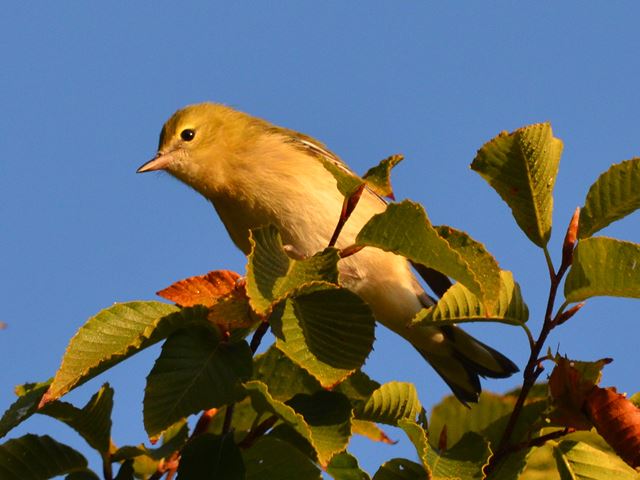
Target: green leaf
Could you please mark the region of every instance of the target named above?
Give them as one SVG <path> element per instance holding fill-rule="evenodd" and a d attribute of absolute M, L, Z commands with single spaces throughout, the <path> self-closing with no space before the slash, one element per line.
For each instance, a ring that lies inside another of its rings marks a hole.
<path fill-rule="evenodd" d="M 428 461 L 434 479 L 484 479 L 482 469 L 486 465 L 491 454 L 487 441 L 480 435 L 474 432 L 467 432 L 453 447 L 439 454 L 434 450 L 430 448 L 427 452 Z"/>
<path fill-rule="evenodd" d="M 400 419 L 407 419 L 414 420 L 422 408 L 414 385 L 410 383 L 393 381 L 384 384 L 374 392 L 365 404 L 355 412 L 355 417 L 360 420 L 365 420 L 397 426 Z"/>
<path fill-rule="evenodd" d="M 373 392 L 379 388 L 380 388 L 380 384 L 372 379 L 366 374 L 360 370 L 358 370 L 351 375 L 337 386 L 334 390 L 343 394 L 348 397 L 354 407 L 359 407 L 368 401 Z"/>
<path fill-rule="evenodd" d="M 196 324 L 208 325 L 206 307 L 197 307 L 181 309 L 174 306 L 159 302 L 149 301 L 116 304 L 102 311 L 87 321 L 78 331 L 69 343 L 61 364 L 48 391 L 43 398 L 43 402 L 57 399 L 69 391 L 133 355 L 165 338 L 177 329 Z"/>
<path fill-rule="evenodd" d="M 522 476 L 522 473 L 527 466 L 527 461 L 534 448 L 523 448 L 504 457 L 494 466 L 491 472 L 487 477 L 488 480 L 502 480 L 513 479 L 524 480 L 529 477 Z M 539 480 L 550 480 L 550 476 L 541 476 Z M 528 480 L 534 480 L 529 478 Z"/>
<path fill-rule="evenodd" d="M 564 290 L 567 302 L 579 302 L 594 296 L 612 296 L 640 298 L 640 245 L 615 239 L 603 237 L 594 237 L 580 240 L 574 252 L 573 263 L 565 281 Z"/>
<path fill-rule="evenodd" d="M 615 454 L 602 451 L 584 442 L 569 440 L 564 440 L 554 447 L 554 454 L 560 474 L 562 480 L 606 480 L 613 479 L 620 480 L 633 479 L 637 480 L 638 474 Z"/>
<path fill-rule="evenodd" d="M 470 243 L 463 249 L 463 245 L 466 239 L 455 233 L 451 235 L 453 246 L 439 234 L 437 229 L 432 226 L 422 205 L 406 200 L 402 202 L 389 204 L 384 212 L 374 215 L 361 230 L 356 239 L 357 245 L 372 246 L 404 256 L 413 262 L 436 270 L 459 281 L 484 302 L 492 304 L 491 292 L 482 285 L 480 279 L 492 274 L 483 270 L 476 272 L 472 269 L 472 265 L 466 261 L 456 247 L 465 251 L 475 249 L 478 244 Z M 486 258 L 481 263 L 476 256 L 471 256 L 475 266 L 485 264 Z"/>
<path fill-rule="evenodd" d="M 614 164 L 604 173 L 598 179 L 589 189 L 584 206 L 581 210 L 579 224 L 579 238 L 583 239 L 589 237 L 609 224 L 626 216 L 640 207 L 640 158 L 634 158 L 618 164 Z"/>
<path fill-rule="evenodd" d="M 501 270 L 501 287 L 496 307 L 489 314 L 478 298 L 465 287 L 458 283 L 449 288 L 436 305 L 420 310 L 411 322 L 415 325 L 432 326 L 450 325 L 459 323 L 485 321 L 498 322 L 513 325 L 521 325 L 528 320 L 528 308 L 522 297 L 520 287 L 514 280 L 511 272 Z"/>
<path fill-rule="evenodd" d="M 374 475 L 373 480 L 426 480 L 431 478 L 420 464 L 414 462 L 403 458 L 394 458 L 383 464 Z"/>
<path fill-rule="evenodd" d="M 334 392 L 320 391 L 312 395 L 297 395 L 286 404 L 272 398 L 263 382 L 251 381 L 245 384 L 246 391 L 250 395 L 254 409 L 258 412 L 271 412 L 293 428 L 298 433 L 311 444 L 317 453 L 320 464 L 326 466 L 334 454 L 345 449 L 350 436 L 351 406 L 347 399 L 341 394 Z"/>
<path fill-rule="evenodd" d="M 552 222 L 553 199 L 552 194 L 556 179 L 563 147 L 562 141 L 554 137 L 549 123 L 541 123 L 527 126 L 510 133 L 503 132 L 483 146 L 472 163 L 471 168 L 482 176 L 498 193 L 511 209 L 517 223 L 531 241 L 540 247 L 544 247 L 550 238 Z"/>
<path fill-rule="evenodd" d="M 448 242 L 451 247 L 459 253 L 463 260 L 467 263 L 482 287 L 482 291 L 485 293 L 484 300 L 492 312 L 496 304 L 503 282 L 501 275 L 501 271 L 495 258 L 488 252 L 483 244 L 473 239 L 466 233 L 448 226 L 437 226 L 435 228 L 438 234 Z"/>
<path fill-rule="evenodd" d="M 111 456 L 111 460 L 115 462 L 133 458 L 144 455 L 155 461 L 168 457 L 173 453 L 179 450 L 187 441 L 189 437 L 189 430 L 185 419 L 181 419 L 162 433 L 162 444 L 156 448 L 149 448 L 142 444 L 138 446 L 125 446 L 121 447 Z"/>
<path fill-rule="evenodd" d="M 313 375 L 327 389 L 340 382 L 363 365 L 373 346 L 375 321 L 369 306 L 355 294 L 348 290 L 327 284 L 319 290 L 313 285 L 300 289 L 294 296 L 279 304 L 270 317 L 272 331 L 276 337 L 276 346 L 292 360 Z"/>
<path fill-rule="evenodd" d="M 394 198 L 390 180 L 391 169 L 404 159 L 403 155 L 397 154 L 386 158 L 377 165 L 371 168 L 364 174 L 363 178 L 368 186 L 377 194 L 384 197 Z"/>
<path fill-rule="evenodd" d="M 268 385 L 270 394 L 276 399 L 282 401 L 286 401 L 298 393 L 313 393 L 322 389 L 320 383 L 311 375 L 305 370 L 295 363 L 280 350 L 272 345 L 266 352 L 255 357 L 254 364 L 254 379 L 262 382 Z"/>
<path fill-rule="evenodd" d="M 43 396 L 50 386 L 52 379 L 38 383 L 28 383 L 15 388 L 18 399 L 5 412 L 0 420 L 0 438 L 4 437 L 7 433 L 35 413 L 37 413 L 38 406 Z"/>
<path fill-rule="evenodd" d="M 114 480 L 135 480 L 134 473 L 133 460 L 128 460 L 122 463 Z"/>
<path fill-rule="evenodd" d="M 114 391 L 108 384 L 104 384 L 91 398 L 83 408 L 79 409 L 67 402 L 54 401 L 45 405 L 39 412 L 63 422 L 72 428 L 82 436 L 92 448 L 103 454 L 107 454 L 110 448 L 111 428 L 112 423 L 111 418 Z"/>
<path fill-rule="evenodd" d="M 221 437 L 207 432 L 192 439 L 181 452 L 181 457 L 178 469 L 178 480 L 220 479 L 231 480 L 245 480 L 245 467 L 240 450 L 234 442 L 232 433 Z"/>
<path fill-rule="evenodd" d="M 524 404 L 511 436 L 511 441 L 516 442 L 539 436 L 541 429 L 546 426 L 546 417 L 545 413 L 549 406 L 547 399 Z M 493 421 L 479 432 L 489 441 L 492 446 L 497 447 L 512 413 L 510 410 L 501 417 Z"/>
<path fill-rule="evenodd" d="M 319 470 L 310 460 L 291 444 L 270 436 L 260 438 L 250 449 L 242 451 L 246 472 L 246 480 L 321 480 L 322 476 Z"/>
<path fill-rule="evenodd" d="M 240 397 L 238 387 L 241 382 L 250 377 L 252 370 L 252 354 L 247 342 L 224 342 L 216 328 L 193 328 L 175 333 L 164 344 L 161 353 L 147 379 L 144 402 L 144 425 L 151 438 L 182 418 L 194 413 L 233 402 Z"/>
<path fill-rule="evenodd" d="M 364 180 L 354 173 L 341 163 L 334 160 L 326 156 L 321 156 L 317 157 L 322 161 L 324 167 L 333 175 L 336 180 L 338 189 L 344 197 L 350 197 L 364 182 Z"/>
<path fill-rule="evenodd" d="M 352 455 L 347 452 L 343 452 L 334 456 L 327 467 L 327 472 L 336 480 L 370 480 L 369 475 L 360 468 L 357 459 Z"/>
<path fill-rule="evenodd" d="M 338 249 L 329 248 L 303 260 L 295 260 L 290 258 L 284 250 L 281 238 L 275 226 L 270 226 L 251 230 L 250 235 L 251 252 L 248 258 L 246 290 L 253 308 L 259 313 L 266 313 L 273 304 L 289 295 L 292 291 L 306 284 L 319 281 L 338 284 L 338 274 L 337 263 L 339 259 Z"/>
<path fill-rule="evenodd" d="M 426 432 L 422 425 L 413 420 L 407 419 L 402 419 L 398 421 L 398 425 L 405 433 L 414 446 L 417 454 L 425 469 L 429 469 L 427 462 L 427 454 L 429 447 Z"/>
<path fill-rule="evenodd" d="M 482 392 L 477 404 L 472 405 L 468 408 L 463 405 L 453 396 L 448 396 L 432 409 L 429 421 L 429 430 L 428 437 L 432 446 L 437 447 L 441 437 L 442 430 L 446 427 L 446 437 L 448 446 L 456 444 L 466 432 L 482 432 L 494 422 L 511 413 L 516 401 L 515 397 L 498 395 L 488 392 Z"/>
<path fill-rule="evenodd" d="M 351 434 L 351 425 L 352 413 L 351 406 L 347 398 L 340 393 L 327 391 L 319 391 L 312 395 L 302 394 L 297 395 L 286 403 L 297 412 L 301 414 L 311 431 L 312 444 L 317 452 L 319 463 L 325 467 L 335 454 L 344 450 L 348 444 Z"/>
<path fill-rule="evenodd" d="M 65 480 L 100 480 L 100 477 L 94 472 L 88 469 L 84 469 L 86 470 L 81 470 L 70 473 L 65 477 Z"/>
<path fill-rule="evenodd" d="M 52 477 L 86 469 L 87 461 L 80 453 L 68 446 L 60 443 L 48 436 L 40 436 L 28 434 L 19 438 L 9 440 L 0 446 L 0 477 L 4 480 L 44 480 Z"/>

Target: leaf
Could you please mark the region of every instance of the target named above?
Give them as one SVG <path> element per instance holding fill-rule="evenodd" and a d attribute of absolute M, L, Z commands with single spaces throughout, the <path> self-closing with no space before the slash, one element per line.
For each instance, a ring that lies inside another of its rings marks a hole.
<path fill-rule="evenodd" d="M 361 230 L 356 239 L 356 244 L 363 246 L 372 246 L 404 256 L 413 262 L 436 270 L 459 281 L 484 302 L 492 304 L 491 293 L 480 283 L 480 278 L 490 274 L 484 271 L 476 273 L 456 249 L 444 238 L 438 232 L 431 224 L 422 206 L 416 203 L 405 200 L 399 203 L 389 204 L 384 212 L 374 215 Z M 454 234 L 454 245 L 462 243 L 462 239 Z"/>
<path fill-rule="evenodd" d="M 589 394 L 600 380 L 602 368 L 612 360 L 610 359 L 602 359 L 595 362 L 583 362 L 572 360 L 557 355 L 554 360 L 556 364 L 549 378 L 549 388 L 553 409 L 549 414 L 553 420 L 563 426 L 567 426 L 579 429 L 591 429 L 592 425 L 590 420 L 585 416 L 584 405 Z"/>
<path fill-rule="evenodd" d="M 640 467 L 640 409 L 622 395 L 617 393 L 615 388 L 608 388 L 604 389 L 596 386 L 588 394 L 585 402 L 584 409 L 598 432 L 624 461 L 634 468 Z"/>
<path fill-rule="evenodd" d="M 270 436 L 266 436 L 261 438 L 250 448 L 242 452 L 246 471 L 246 480 L 321 480 L 322 476 L 318 468 L 305 456 L 289 443 Z"/>
<path fill-rule="evenodd" d="M 473 239 L 466 233 L 448 226 L 436 226 L 435 228 L 438 234 L 448 242 L 451 247 L 458 252 L 474 273 L 476 278 L 482 286 L 483 292 L 485 292 L 485 301 L 489 303 L 491 312 L 495 306 L 498 296 L 503 284 L 503 280 L 501 277 L 501 271 L 495 258 L 488 252 L 483 244 Z"/>
<path fill-rule="evenodd" d="M 351 435 L 351 423 L 352 415 L 351 406 L 347 398 L 340 393 L 327 391 L 319 391 L 312 395 L 302 394 L 297 395 L 286 403 L 302 415 L 311 432 L 312 443 L 318 455 L 319 463 L 325 468 L 335 454 L 345 450 Z"/>
<path fill-rule="evenodd" d="M 38 406 L 43 396 L 48 389 L 52 379 L 38 383 L 29 383 L 16 387 L 16 392 L 18 398 L 5 412 L 0 420 L 0 438 L 4 437 L 7 433 L 35 413 L 37 413 Z"/>
<path fill-rule="evenodd" d="M 407 419 L 414 420 L 422 408 L 414 385 L 410 383 L 393 381 L 382 385 L 375 391 L 364 405 L 355 412 L 355 417 L 360 420 L 365 420 L 397 426 L 400 419 Z"/>
<path fill-rule="evenodd" d="M 327 467 L 327 472 L 336 480 L 370 480 L 369 475 L 360 468 L 357 459 L 352 455 L 347 452 L 343 452 L 334 456 Z"/>
<path fill-rule="evenodd" d="M 318 281 L 338 284 L 338 276 L 337 263 L 339 259 L 338 249 L 329 248 L 309 258 L 302 260 L 293 260 L 284 251 L 280 235 L 274 225 L 251 230 L 250 236 L 251 252 L 248 258 L 246 290 L 253 308 L 259 313 L 266 313 L 273 304 L 284 298 L 294 290 L 308 283 Z"/>
<path fill-rule="evenodd" d="M 564 440 L 554 447 L 554 454 L 560 474 L 562 480 L 583 480 L 615 480 L 638 479 L 638 474 L 615 455 L 604 452 L 584 442 L 578 442 L 570 440 Z"/>
<path fill-rule="evenodd" d="M 439 454 L 433 449 L 427 450 L 427 458 L 434 479 L 480 479 L 484 478 L 482 471 L 483 467 L 486 465 L 491 454 L 487 441 L 480 435 L 474 432 L 468 432 L 463 435 L 460 441 L 451 448 Z"/>
<path fill-rule="evenodd" d="M 567 276 L 564 287 L 565 298 L 569 302 L 578 302 L 594 296 L 611 296 L 640 298 L 640 245 L 633 243 L 605 237 L 594 237 L 580 240 L 574 252 L 573 264 Z"/>
<path fill-rule="evenodd" d="M 100 477 L 94 472 L 88 469 L 84 469 L 86 470 L 81 470 L 72 472 L 68 474 L 65 478 L 65 480 L 100 480 Z"/>
<path fill-rule="evenodd" d="M 377 194 L 384 197 L 388 197 L 394 199 L 393 191 L 391 185 L 390 177 L 391 169 L 403 160 L 403 155 L 398 154 L 387 157 L 377 165 L 371 168 L 364 174 L 363 178 L 368 186 Z"/>
<path fill-rule="evenodd" d="M 181 457 L 178 469 L 178 480 L 214 479 L 245 480 L 245 469 L 241 452 L 234 442 L 232 433 L 221 437 L 207 432 L 192 439 L 181 452 Z"/>
<path fill-rule="evenodd" d="M 547 244 L 551 234 L 553 201 L 552 193 L 556 178 L 563 146 L 562 141 L 554 137 L 549 123 L 540 123 L 523 127 L 511 133 L 503 132 L 483 146 L 472 163 L 471 168 L 482 176 L 498 193 L 511 209 L 517 223 L 531 241 L 542 248 Z"/>
<path fill-rule="evenodd" d="M 374 475 L 373 480 L 426 480 L 431 478 L 420 464 L 414 462 L 403 458 L 394 458 L 383 464 Z"/>
<path fill-rule="evenodd" d="M 156 436 L 169 426 L 182 418 L 194 413 L 214 407 L 219 407 L 239 399 L 239 392 L 237 388 L 242 381 L 250 377 L 252 370 L 252 353 L 246 342 L 224 342 L 216 329 L 193 328 L 175 333 L 164 344 L 161 353 L 147 379 L 144 401 L 144 426 L 151 438 Z"/>
<path fill-rule="evenodd" d="M 482 392 L 479 399 L 478 403 L 468 408 L 463 405 L 453 396 L 448 396 L 432 409 L 429 421 L 428 437 L 432 446 L 437 447 L 442 430 L 446 427 L 447 447 L 456 444 L 467 431 L 480 433 L 495 421 L 511 413 L 516 401 L 515 397 L 503 396 L 488 392 Z"/>
<path fill-rule="evenodd" d="M 291 398 L 298 393 L 314 393 L 322 388 L 318 380 L 301 367 L 296 364 L 279 349 L 272 345 L 266 352 L 255 357 L 254 364 L 254 375 L 253 379 L 258 380 L 268 385 L 270 394 L 276 399 L 281 401 L 285 401 Z"/>
<path fill-rule="evenodd" d="M 80 453 L 68 446 L 60 443 L 48 436 L 40 436 L 28 434 L 18 438 L 9 440 L 0 446 L 0 477 L 4 480 L 42 480 L 76 471 L 86 470 L 87 461 Z"/>
<path fill-rule="evenodd" d="M 372 379 L 361 370 L 357 370 L 341 383 L 335 387 L 334 391 L 340 392 L 349 398 L 353 407 L 359 407 L 368 401 L 373 392 L 379 388 L 380 384 Z"/>
<path fill-rule="evenodd" d="M 275 309 L 269 320 L 276 339 L 276 346 L 292 360 L 310 373 L 326 388 L 332 387 L 361 367 L 372 349 L 374 338 L 375 321 L 370 308 L 360 297 L 346 289 L 335 287 L 330 284 L 320 285 L 316 284 L 302 288 Z"/>
<path fill-rule="evenodd" d="M 213 271 L 201 276 L 195 276 L 184 279 L 174 283 L 168 287 L 157 292 L 158 295 L 183 307 L 202 305 L 210 307 L 217 303 L 218 299 L 225 296 L 234 291 L 241 276 L 234 272 L 226 270 Z"/>
<path fill-rule="evenodd" d="M 331 159 L 326 156 L 319 156 L 318 158 L 322 161 L 323 165 L 334 177 L 337 183 L 337 188 L 344 197 L 349 197 L 365 183 L 364 180 L 350 170 L 344 165 Z"/>
<path fill-rule="evenodd" d="M 589 237 L 609 224 L 626 216 L 640 207 L 640 158 L 635 158 L 613 165 L 605 173 L 604 172 L 590 188 L 580 215 L 579 239 L 583 239 Z"/>
<path fill-rule="evenodd" d="M 186 308 L 181 310 L 174 306 L 158 302 L 133 302 L 116 304 L 102 311 L 87 321 L 72 338 L 66 350 L 60 366 L 48 391 L 43 398 L 41 404 L 59 398 L 67 392 L 135 354 L 165 338 L 178 329 L 193 325 L 208 325 L 206 318 L 206 309 L 200 307 Z"/>
<path fill-rule="evenodd" d="M 311 395 L 299 394 L 286 404 L 272 398 L 266 387 L 262 382 L 252 381 L 245 383 L 246 392 L 250 395 L 254 409 L 258 412 L 271 412 L 293 428 L 300 435 L 309 442 L 317 453 L 318 459 L 321 465 L 326 466 L 334 454 L 344 450 L 348 442 L 350 435 L 351 407 L 345 396 L 334 392 L 321 391 Z"/>
<path fill-rule="evenodd" d="M 114 391 L 108 384 L 104 384 L 91 398 L 83 408 L 79 409 L 69 403 L 57 401 L 46 404 L 39 412 L 63 422 L 80 434 L 90 446 L 102 454 L 107 454 L 110 448 L 111 428 L 112 423 L 111 418 Z"/>
<path fill-rule="evenodd" d="M 112 454 L 111 459 L 114 462 L 133 458 L 144 455 L 153 460 L 158 461 L 169 456 L 180 449 L 187 441 L 189 437 L 189 429 L 186 421 L 182 419 L 164 431 L 162 435 L 162 444 L 156 448 L 149 448 L 142 444 L 138 446 L 125 446 L 118 448 L 116 452 Z"/>
<path fill-rule="evenodd" d="M 352 434 L 357 434 L 365 437 L 372 441 L 385 443 L 388 444 L 394 444 L 398 442 L 392 440 L 376 423 L 369 421 L 354 419 L 352 421 Z"/>
<path fill-rule="evenodd" d="M 398 425 L 405 433 L 414 446 L 417 454 L 425 469 L 429 469 L 427 462 L 427 452 L 429 448 L 426 432 L 422 425 L 413 420 L 405 418 L 398 421 Z"/>
<path fill-rule="evenodd" d="M 412 321 L 412 325 L 431 326 L 451 325 L 459 323 L 483 321 L 488 321 L 504 323 L 511 325 L 523 325 L 528 319 L 528 308 L 522 297 L 520 286 L 513 279 L 511 272 L 501 271 L 501 287 L 497 303 L 492 313 L 488 312 L 477 297 L 470 292 L 467 288 L 458 283 L 449 288 L 438 302 L 433 306 L 420 310 Z"/>

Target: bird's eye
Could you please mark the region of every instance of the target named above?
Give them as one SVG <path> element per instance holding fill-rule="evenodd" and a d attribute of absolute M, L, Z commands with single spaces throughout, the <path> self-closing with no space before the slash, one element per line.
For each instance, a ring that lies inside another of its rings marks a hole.
<path fill-rule="evenodd" d="M 187 141 L 191 141 L 195 136 L 195 131 L 191 129 L 184 129 L 180 134 L 182 140 Z"/>

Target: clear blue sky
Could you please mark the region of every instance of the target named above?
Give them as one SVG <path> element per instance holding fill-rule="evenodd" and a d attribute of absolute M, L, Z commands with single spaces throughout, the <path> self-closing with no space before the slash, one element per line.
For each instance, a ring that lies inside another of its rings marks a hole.
<path fill-rule="evenodd" d="M 359 173 L 390 154 L 403 153 L 407 158 L 394 172 L 395 195 L 423 202 L 433 222 L 463 229 L 482 242 L 520 282 L 531 312 L 530 327 L 538 332 L 548 285 L 543 255 L 516 227 L 508 209 L 482 179 L 467 168 L 479 147 L 499 132 L 547 119 L 566 144 L 556 188 L 552 248 L 556 260 L 564 229 L 574 208 L 582 203 L 589 185 L 611 164 L 640 155 L 639 107 L 640 39 L 637 29 L 640 7 L 636 2 L 384 2 L 380 1 L 174 2 L 156 0 L 136 2 L 13 2 L 4 6 L 0 22 L 0 272 L 0 319 L 9 325 L 0 335 L 0 409 L 12 403 L 14 384 L 47 379 L 56 369 L 69 339 L 87 318 L 116 301 L 154 298 L 154 292 L 181 278 L 220 268 L 244 271 L 244 259 L 232 245 L 210 205 L 168 175 L 135 175 L 135 169 L 154 154 L 161 125 L 170 114 L 185 104 L 207 100 L 220 101 L 323 140 Z M 616 362 L 606 367 L 602 383 L 630 393 L 637 391 L 638 302 L 620 299 L 595 299 L 550 338 L 549 346 L 574 358 L 591 360 L 611 355 Z M 81 404 L 107 379 L 116 389 L 114 440 L 119 445 L 144 440 L 140 410 L 144 378 L 159 350 L 151 349 L 68 396 Z M 414 381 L 427 408 L 449 393 L 444 385 L 408 344 L 379 327 L 375 349 L 364 370 L 380 381 Z M 527 340 L 520 329 L 481 324 L 470 330 L 523 365 L 527 356 Z M 371 474 L 386 459 L 414 454 L 400 432 L 390 431 L 398 446 L 376 445 L 358 439 L 352 449 Z M 14 433 L 49 433 L 87 452 L 71 431 L 43 418 L 34 418 Z M 640 242 L 639 215 L 634 215 L 602 233 Z M 504 391 L 515 386 L 521 378 L 484 382 L 487 390 Z"/>

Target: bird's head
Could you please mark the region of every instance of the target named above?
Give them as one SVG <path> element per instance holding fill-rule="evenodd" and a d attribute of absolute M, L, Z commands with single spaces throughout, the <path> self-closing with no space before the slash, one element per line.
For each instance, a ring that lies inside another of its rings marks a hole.
<path fill-rule="evenodd" d="M 234 157 L 250 146 L 253 140 L 258 137 L 265 127 L 265 122 L 223 105 L 211 103 L 203 103 L 188 106 L 176 112 L 164 125 L 160 134 L 158 150 L 155 157 L 138 168 L 137 173 L 164 170 L 204 194 L 203 187 L 210 188 L 225 181 L 226 173 L 233 168 Z"/>

